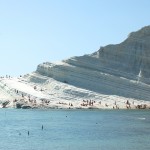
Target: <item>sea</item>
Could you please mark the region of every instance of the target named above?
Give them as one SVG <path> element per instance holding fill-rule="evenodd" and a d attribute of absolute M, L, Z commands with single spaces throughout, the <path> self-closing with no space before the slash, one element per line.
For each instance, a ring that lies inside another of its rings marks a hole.
<path fill-rule="evenodd" d="M 0 109 L 0 150 L 150 150 L 150 110 L 87 110 L 77 109 L 79 110 L 51 109 L 44 110 L 36 109 Z"/>

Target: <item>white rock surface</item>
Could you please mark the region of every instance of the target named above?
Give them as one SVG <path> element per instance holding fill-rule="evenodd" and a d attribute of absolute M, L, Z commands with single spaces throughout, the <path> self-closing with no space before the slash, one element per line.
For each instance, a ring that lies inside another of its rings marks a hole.
<path fill-rule="evenodd" d="M 105 47 L 101 47 L 98 51 L 90 55 L 86 55 L 79 57 L 73 57 L 67 60 L 62 61 L 60 64 L 53 64 L 48 62 L 38 65 L 36 73 L 50 77 L 62 82 L 66 82 L 69 84 L 89 90 L 109 95 L 117 95 L 126 97 L 131 98 L 149 100 L 150 94 L 150 34 L 150 26 L 147 26 L 136 32 L 131 33 L 127 39 L 123 42 L 119 44 L 115 45 L 109 45 Z M 33 76 L 30 81 L 34 80 Z"/>
<path fill-rule="evenodd" d="M 30 74 L 26 75 L 22 78 L 16 79 L 1 79 L 0 84 L 0 100 L 8 99 L 19 98 L 19 94 L 17 94 L 12 90 L 18 90 L 26 96 L 30 95 L 32 99 L 36 99 L 38 104 L 42 104 L 42 99 L 50 100 L 49 107 L 61 107 L 66 108 L 73 107 L 67 104 L 73 103 L 74 107 L 79 108 L 87 108 L 92 106 L 84 106 L 82 105 L 86 100 L 94 102 L 94 106 L 91 107 L 102 108 L 127 108 L 126 102 L 129 101 L 132 103 L 132 108 L 134 108 L 138 105 L 145 104 L 148 106 L 150 105 L 150 49 L 150 26 L 147 26 L 136 32 L 132 32 L 126 40 L 119 44 L 115 45 L 109 45 L 101 48 L 96 52 L 90 55 L 86 55 L 79 57 L 73 57 L 69 59 L 65 60 L 59 63 L 52 63 L 48 62 L 38 65 L 37 70 Z M 34 90 L 35 85 L 38 89 Z"/>

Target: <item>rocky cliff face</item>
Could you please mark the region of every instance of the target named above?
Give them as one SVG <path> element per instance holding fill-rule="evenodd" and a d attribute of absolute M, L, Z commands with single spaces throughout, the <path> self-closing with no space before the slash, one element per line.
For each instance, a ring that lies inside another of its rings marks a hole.
<path fill-rule="evenodd" d="M 146 79 L 144 82 L 146 82 L 147 78 L 150 78 L 150 58 L 149 60 L 150 54 L 150 26 L 147 26 L 136 32 L 132 32 L 127 39 L 123 42 L 117 45 L 109 45 L 105 47 L 103 47 L 97 52 L 97 56 L 100 61 L 101 61 L 101 65 L 107 68 L 111 68 L 117 71 L 117 70 L 120 71 L 131 74 L 135 77 L 137 78 L 140 77 L 140 79 Z"/>
<path fill-rule="evenodd" d="M 28 79 L 33 82 L 45 82 L 44 78 L 39 78 L 38 74 L 53 78 L 59 81 L 79 87 L 100 93 L 112 95 L 117 95 L 139 99 L 149 100 L 150 94 L 150 26 L 147 26 L 136 32 L 132 32 L 126 40 L 119 44 L 115 45 L 109 45 L 102 47 L 96 52 L 90 55 L 86 55 L 79 57 L 73 57 L 69 59 L 65 60 L 60 63 L 56 64 L 49 63 L 49 62 L 38 65 L 36 72 L 32 76 L 28 76 Z"/>

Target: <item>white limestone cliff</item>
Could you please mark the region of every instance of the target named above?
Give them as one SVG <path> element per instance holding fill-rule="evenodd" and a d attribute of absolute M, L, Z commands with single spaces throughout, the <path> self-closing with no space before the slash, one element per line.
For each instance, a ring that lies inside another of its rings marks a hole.
<path fill-rule="evenodd" d="M 59 105 L 63 100 L 63 104 L 69 103 L 73 103 L 76 107 L 80 108 L 82 101 L 92 101 L 96 102 L 95 108 L 106 108 L 109 104 L 109 108 L 118 108 L 117 103 L 120 108 L 126 108 L 126 101 L 131 101 L 137 105 L 132 107 L 134 108 L 138 105 L 144 103 L 150 106 L 150 39 L 150 26 L 146 26 L 138 31 L 132 32 L 126 40 L 119 44 L 113 45 L 108 45 L 104 47 L 101 47 L 98 51 L 91 54 L 78 57 L 73 57 L 63 61 L 59 63 L 54 63 L 46 62 L 38 65 L 37 69 L 35 72 L 25 75 L 22 79 L 18 80 L 8 79 L 1 79 L 0 84 L 0 88 L 4 89 L 5 83 L 7 90 L 3 90 L 3 94 L 0 95 L 5 95 L 5 99 L 14 98 L 16 97 L 16 93 L 12 90 L 18 90 L 22 93 L 27 97 L 29 95 L 35 99 L 40 102 L 44 99 L 51 100 L 54 107 Z M 36 90 L 32 88 L 35 86 L 45 90 Z M 8 88 L 10 88 L 12 92 L 8 95 Z"/>
<path fill-rule="evenodd" d="M 147 26 L 136 32 L 132 32 L 126 40 L 119 44 L 115 45 L 109 45 L 101 48 L 96 52 L 90 55 L 86 55 L 79 57 L 73 57 L 69 59 L 63 61 L 59 64 L 53 64 L 48 62 L 38 65 L 36 72 L 38 74 L 44 75 L 62 82 L 65 82 L 72 85 L 89 90 L 100 93 L 112 95 L 117 95 L 132 98 L 140 99 L 149 100 L 150 94 L 150 63 L 150 26 Z M 33 76 L 30 81 L 34 80 Z"/>

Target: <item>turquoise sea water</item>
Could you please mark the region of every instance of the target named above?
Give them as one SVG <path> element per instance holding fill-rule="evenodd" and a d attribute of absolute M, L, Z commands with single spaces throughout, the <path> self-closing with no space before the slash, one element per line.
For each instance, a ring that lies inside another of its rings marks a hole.
<path fill-rule="evenodd" d="M 150 150 L 150 110 L 32 110 L 0 109 L 0 150 Z M 42 131 L 42 124 L 44 128 Z"/>

